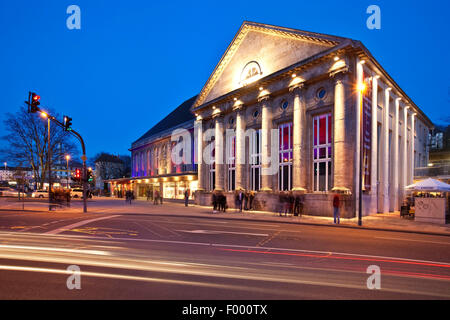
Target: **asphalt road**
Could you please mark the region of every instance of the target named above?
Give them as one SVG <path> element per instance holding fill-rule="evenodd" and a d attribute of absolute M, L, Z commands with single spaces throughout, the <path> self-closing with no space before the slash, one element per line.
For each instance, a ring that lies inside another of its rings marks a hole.
<path fill-rule="evenodd" d="M 144 214 L 137 207 L 109 204 L 93 213 L 16 211 L 0 202 L 0 299 L 243 299 L 450 299 L 450 237 L 409 233 L 351 229 L 338 227 L 303 225 L 273 222 L 218 219 L 211 214 L 206 214 L 202 217 L 185 217 L 173 215 L 158 215 L 159 211 L 187 209 L 174 203 L 152 208 L 150 214 Z M 379 266 L 381 289 L 367 289 L 368 266 Z M 68 290 L 66 281 L 72 274 L 66 270 L 71 265 L 79 266 L 81 289 Z"/>

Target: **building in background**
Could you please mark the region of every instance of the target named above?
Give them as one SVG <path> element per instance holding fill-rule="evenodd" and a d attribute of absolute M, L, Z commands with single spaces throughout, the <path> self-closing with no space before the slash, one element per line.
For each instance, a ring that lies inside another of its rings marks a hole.
<path fill-rule="evenodd" d="M 102 191 L 108 189 L 107 180 L 122 178 L 124 178 L 126 174 L 124 162 L 119 156 L 111 155 L 112 154 L 101 153 L 94 162 L 95 164 L 95 169 L 94 173 L 95 177 L 95 189 Z"/>
<path fill-rule="evenodd" d="M 153 196 L 156 190 L 164 199 L 183 199 L 185 190 L 189 189 L 191 200 L 197 188 L 197 167 L 194 163 L 195 152 L 179 156 L 189 157 L 189 161 L 185 161 L 185 163 L 177 164 L 172 160 L 172 149 L 177 142 L 172 141 L 172 135 L 175 130 L 185 130 L 188 134 L 189 145 L 191 150 L 194 151 L 194 115 L 189 111 L 197 97 L 193 97 L 185 101 L 133 143 L 130 149 L 132 162 L 132 178 L 113 179 L 109 181 L 111 193 L 115 196 L 122 197 L 127 190 L 132 190 L 137 198 L 146 198 L 149 193 Z"/>

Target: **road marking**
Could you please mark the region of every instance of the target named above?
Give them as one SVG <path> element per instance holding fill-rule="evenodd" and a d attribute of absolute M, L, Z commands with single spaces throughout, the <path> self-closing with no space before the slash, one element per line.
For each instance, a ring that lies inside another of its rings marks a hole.
<path fill-rule="evenodd" d="M 450 245 L 450 242 L 446 242 L 430 241 L 426 240 L 408 239 L 400 238 L 382 237 L 373 237 L 377 239 L 395 240 L 405 241 L 418 242 L 430 243 L 439 244 Z"/>
<path fill-rule="evenodd" d="M 118 217 L 121 215 L 111 215 L 113 216 L 102 217 L 93 219 L 85 220 L 66 226 L 61 227 L 44 233 L 45 234 L 58 234 L 69 230 L 75 228 L 91 223 L 97 221 L 114 218 L 114 217 Z"/>
<path fill-rule="evenodd" d="M 267 234 L 251 233 L 233 232 L 224 231 L 206 230 L 174 230 L 176 231 L 188 233 L 201 234 L 231 234 L 246 235 L 259 236 L 263 236 L 265 237 L 269 235 Z"/>
<path fill-rule="evenodd" d="M 43 247 L 38 246 L 10 245 L 2 245 L 4 244 L 0 245 L 0 249 L 10 249 L 15 251 L 20 250 L 37 250 L 44 251 L 73 253 L 90 254 L 100 255 L 105 256 L 110 254 L 105 251 L 93 250 L 85 250 L 75 249 L 65 248 Z"/>

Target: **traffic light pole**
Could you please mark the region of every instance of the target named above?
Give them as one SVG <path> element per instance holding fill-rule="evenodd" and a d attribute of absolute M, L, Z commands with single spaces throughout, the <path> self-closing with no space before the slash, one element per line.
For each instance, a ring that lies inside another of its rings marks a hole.
<path fill-rule="evenodd" d="M 54 117 L 44 112 L 38 107 L 39 103 L 40 96 L 39 96 L 32 92 L 29 92 L 28 101 L 24 101 L 29 107 L 28 112 L 34 113 L 39 112 L 44 113 L 48 119 L 48 150 L 47 157 L 48 155 L 49 175 L 49 210 L 51 210 L 50 194 L 51 190 L 50 186 L 51 180 L 51 171 L 50 160 L 51 162 L 50 153 L 50 121 L 54 121 L 58 125 L 74 135 L 78 138 L 81 144 L 83 153 L 82 157 L 83 165 L 83 212 L 86 213 L 87 211 L 87 177 L 86 160 L 87 160 L 84 140 L 82 139 L 81 135 L 72 129 L 68 130 L 69 126 L 70 128 L 71 118 L 65 116 L 65 125 L 59 121 Z M 68 122 L 66 126 L 66 121 Z"/>
<path fill-rule="evenodd" d="M 83 172 L 82 176 L 83 182 L 83 212 L 86 213 L 87 211 L 87 178 L 86 159 L 87 159 L 86 154 L 85 145 L 83 140 L 80 134 L 73 130 L 72 130 L 68 132 L 70 132 L 74 134 L 79 140 L 81 144 L 82 148 L 82 152 L 83 154 L 81 158 L 82 158 L 83 164 Z"/>

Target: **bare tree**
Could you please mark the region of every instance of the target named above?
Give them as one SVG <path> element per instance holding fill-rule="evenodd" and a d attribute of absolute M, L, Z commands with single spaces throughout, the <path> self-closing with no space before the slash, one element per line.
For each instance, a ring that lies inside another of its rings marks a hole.
<path fill-rule="evenodd" d="M 71 135 L 55 124 L 50 124 L 50 142 L 51 160 L 47 162 L 48 142 L 48 124 L 47 119 L 43 119 L 37 114 L 30 114 L 25 107 L 21 107 L 19 111 L 15 113 L 7 113 L 4 123 L 7 134 L 0 138 L 6 143 L 7 147 L 0 150 L 0 154 L 11 162 L 15 162 L 19 166 L 31 166 L 36 181 L 41 189 L 45 180 L 48 176 L 48 168 L 58 163 L 63 163 L 65 154 L 69 153 L 73 156 L 78 155 L 78 150 L 72 140 Z M 50 110 L 50 114 L 55 114 Z"/>

